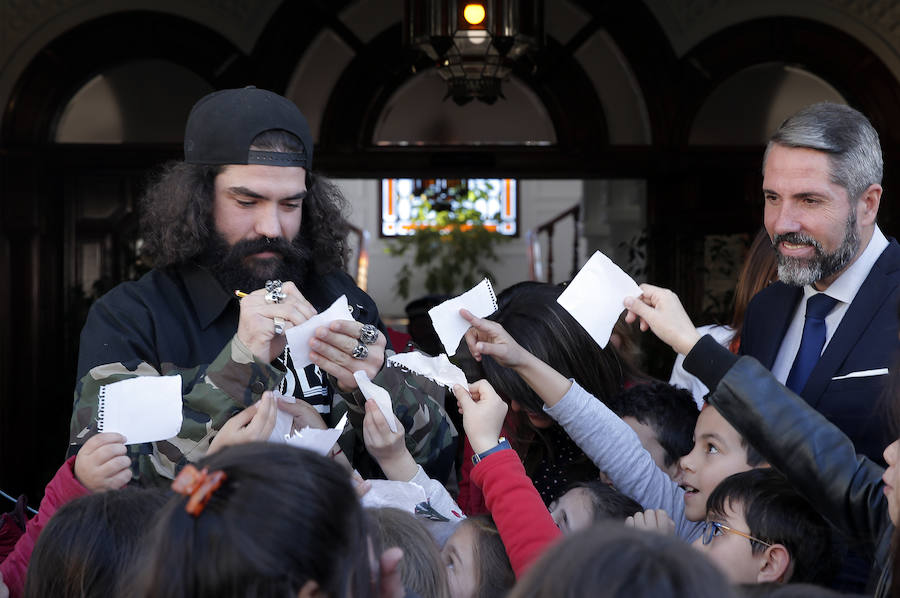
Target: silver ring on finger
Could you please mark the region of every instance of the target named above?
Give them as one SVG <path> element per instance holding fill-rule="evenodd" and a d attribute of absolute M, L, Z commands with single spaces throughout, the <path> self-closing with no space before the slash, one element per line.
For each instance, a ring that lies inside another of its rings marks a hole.
<path fill-rule="evenodd" d="M 280 303 L 288 296 L 283 291 L 283 285 L 281 281 L 276 279 L 277 280 L 268 280 L 265 284 L 266 293 L 264 298 L 266 302 L 270 304 L 276 303 Z"/>
<path fill-rule="evenodd" d="M 351 353 L 351 356 L 356 359 L 365 360 L 368 356 L 369 352 L 366 346 L 362 341 L 358 341 L 357 345 Z"/>
<path fill-rule="evenodd" d="M 281 335 L 284 333 L 285 323 L 285 319 L 275 316 L 277 317 L 273 317 L 274 331 L 275 335 Z"/>
<path fill-rule="evenodd" d="M 359 341 L 366 345 L 374 344 L 378 339 L 379 335 L 379 330 L 373 324 L 366 324 L 361 327 L 359 337 Z"/>

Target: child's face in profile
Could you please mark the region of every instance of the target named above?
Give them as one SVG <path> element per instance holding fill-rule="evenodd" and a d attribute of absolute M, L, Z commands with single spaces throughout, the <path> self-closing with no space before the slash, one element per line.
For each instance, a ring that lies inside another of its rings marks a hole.
<path fill-rule="evenodd" d="M 721 416 L 715 408 L 709 406 L 701 411 L 695 427 L 694 444 L 692 451 L 681 459 L 680 464 L 683 471 L 679 485 L 684 488 L 685 516 L 689 521 L 703 521 L 706 516 L 706 503 L 710 494 L 723 479 L 733 474 L 753 469 L 747 462 L 747 450 L 741 443 L 742 438 L 734 428 Z"/>
<path fill-rule="evenodd" d="M 477 531 L 473 525 L 464 521 L 457 528 L 447 541 L 441 551 L 447 574 L 451 598 L 470 598 L 475 595 L 478 584 L 479 571 L 477 566 L 475 553 L 476 551 Z"/>
<path fill-rule="evenodd" d="M 896 526 L 900 520 L 900 489 L 900 438 L 886 447 L 883 453 L 883 456 L 888 466 L 882 477 L 885 485 L 883 490 L 887 500 L 890 520 Z"/>
<path fill-rule="evenodd" d="M 651 426 L 641 422 L 632 416 L 625 416 L 621 419 L 630 426 L 636 433 L 643 447 L 651 456 L 656 465 L 663 471 L 667 473 L 671 479 L 676 479 L 680 474 L 680 467 L 677 461 L 668 466 L 666 464 L 666 452 L 662 445 L 660 444 L 656 430 Z"/>
<path fill-rule="evenodd" d="M 766 557 L 765 550 L 752 554 L 753 541 L 736 533 L 724 530 L 716 530 L 709 543 L 704 545 L 702 537 L 696 539 L 692 545 L 710 559 L 726 576 L 732 584 L 754 584 L 759 582 L 759 573 Z M 710 515 L 709 520 L 718 522 L 731 529 L 750 535 L 749 529 L 743 513 L 743 505 L 735 504 L 725 501 L 725 517 Z"/>
<path fill-rule="evenodd" d="M 594 507 L 590 493 L 587 489 L 578 487 L 570 490 L 551 503 L 549 509 L 554 522 L 564 534 L 569 534 L 588 527 L 593 523 L 594 515 Z"/>

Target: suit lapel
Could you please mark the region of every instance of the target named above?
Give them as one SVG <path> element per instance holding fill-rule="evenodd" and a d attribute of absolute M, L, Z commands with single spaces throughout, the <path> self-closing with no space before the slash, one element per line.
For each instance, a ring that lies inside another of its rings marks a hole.
<path fill-rule="evenodd" d="M 766 293 L 761 308 L 766 313 L 759 323 L 762 330 L 756 332 L 754 336 L 759 340 L 758 346 L 754 351 L 753 356 L 759 360 L 766 368 L 771 370 L 799 299 L 802 295 L 802 289 L 798 287 L 790 287 L 780 282 L 776 282 L 763 292 Z"/>
<path fill-rule="evenodd" d="M 829 383 L 849 354 L 860 342 L 861 338 L 884 303 L 892 294 L 897 284 L 898 268 L 900 264 L 900 247 L 893 241 L 876 262 L 851 303 L 822 356 L 811 373 L 801 395 L 815 408 Z"/>

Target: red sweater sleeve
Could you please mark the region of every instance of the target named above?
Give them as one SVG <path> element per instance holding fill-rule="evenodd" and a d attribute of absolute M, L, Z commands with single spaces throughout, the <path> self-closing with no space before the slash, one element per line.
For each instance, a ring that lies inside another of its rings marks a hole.
<path fill-rule="evenodd" d="M 75 498 L 89 494 L 89 490 L 78 481 L 73 473 L 76 456 L 72 456 L 62 465 L 47 486 L 37 514 L 27 524 L 25 533 L 17 542 L 12 552 L 0 565 L 4 583 L 8 586 L 11 598 L 17 598 L 22 595 L 29 561 L 36 542 L 41 531 L 54 513 L 64 504 Z"/>
<path fill-rule="evenodd" d="M 497 527 L 516 577 L 520 578 L 530 566 L 561 534 L 532 482 L 528 477 L 516 452 L 512 450 L 501 450 L 480 461 L 472 470 L 472 481 L 482 489 L 487 506 Z"/>
<path fill-rule="evenodd" d="M 488 513 L 488 512 L 481 489 L 472 482 L 471 476 L 473 467 L 472 460 L 474 453 L 466 436 L 463 435 L 464 444 L 460 478 L 459 483 L 459 494 L 457 502 L 460 507 L 466 515 L 471 516 Z"/>

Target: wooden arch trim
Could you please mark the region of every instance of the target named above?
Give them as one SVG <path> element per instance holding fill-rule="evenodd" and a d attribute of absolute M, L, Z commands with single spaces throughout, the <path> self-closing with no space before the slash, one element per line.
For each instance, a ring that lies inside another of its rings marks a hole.
<path fill-rule="evenodd" d="M 801 68 L 820 77 L 838 90 L 852 106 L 860 110 L 869 118 L 881 137 L 883 147 L 896 144 L 900 138 L 900 113 L 896 108 L 900 103 L 900 83 L 876 54 L 857 39 L 840 30 L 820 22 L 800 18 L 774 17 L 744 22 L 720 31 L 701 42 L 682 58 L 684 78 L 678 86 L 677 111 L 670 134 L 672 144 L 687 145 L 692 125 L 703 104 L 713 91 L 727 79 L 745 68 L 769 62 L 781 62 Z"/>
<path fill-rule="evenodd" d="M 0 133 L 3 146 L 43 145 L 51 142 L 54 129 L 68 100 L 91 78 L 109 68 L 132 60 L 163 59 L 187 68 L 217 88 L 227 86 L 229 73 L 240 71 L 245 57 L 237 47 L 221 35 L 193 21 L 172 15 L 154 12 L 133 11 L 104 16 L 82 24 L 53 40 L 36 55 L 15 85 L 9 104 L 4 109 Z"/>
<path fill-rule="evenodd" d="M 357 51 L 356 55 L 341 75 L 331 94 L 320 128 L 320 145 L 323 152 L 343 152 L 365 150 L 372 147 L 371 139 L 378 119 L 394 91 L 414 75 L 411 67 L 428 68 L 427 64 L 401 45 L 401 27 L 399 23 L 380 34 Z M 556 152 L 563 153 L 583 151 L 592 147 L 608 145 L 608 133 L 603 107 L 590 80 L 570 51 L 549 39 L 545 52 L 553 68 L 543 69 L 538 61 L 536 72 L 517 70 L 516 75 L 535 92 L 546 108 L 557 134 Z M 502 99 L 495 105 L 502 110 Z"/>

